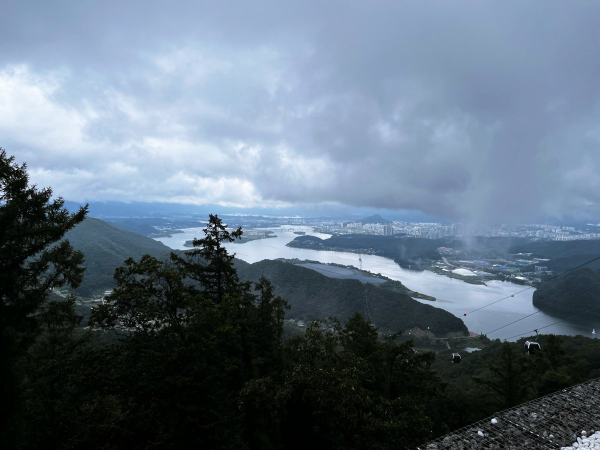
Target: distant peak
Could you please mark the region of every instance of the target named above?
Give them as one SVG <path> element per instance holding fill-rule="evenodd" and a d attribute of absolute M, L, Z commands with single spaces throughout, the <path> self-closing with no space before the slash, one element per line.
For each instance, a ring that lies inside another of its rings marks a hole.
<path fill-rule="evenodd" d="M 363 225 L 368 224 L 386 224 L 391 223 L 391 221 L 384 218 L 380 215 L 379 214 L 375 214 L 362 219 L 360 221 Z"/>

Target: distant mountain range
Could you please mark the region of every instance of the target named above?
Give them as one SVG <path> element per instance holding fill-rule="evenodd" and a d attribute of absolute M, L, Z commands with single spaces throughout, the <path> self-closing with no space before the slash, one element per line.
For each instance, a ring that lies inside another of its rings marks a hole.
<path fill-rule="evenodd" d="M 204 222 L 209 213 L 223 215 L 237 214 L 242 215 L 285 216 L 313 217 L 343 219 L 345 218 L 351 221 L 361 221 L 357 218 L 373 215 L 383 215 L 394 220 L 413 222 L 447 222 L 447 219 L 429 215 L 417 210 L 392 210 L 362 207 L 352 207 L 341 205 L 331 205 L 295 206 L 283 208 L 268 208 L 254 207 L 250 208 L 228 207 L 213 204 L 201 205 L 195 205 L 168 203 L 121 202 L 110 201 L 106 202 L 89 202 L 89 216 L 99 218 L 130 218 L 153 217 L 171 218 L 175 216 L 199 217 Z M 66 201 L 65 206 L 72 211 L 78 209 L 83 203 L 70 201 Z M 374 223 L 388 223 L 387 222 L 372 222 Z"/>

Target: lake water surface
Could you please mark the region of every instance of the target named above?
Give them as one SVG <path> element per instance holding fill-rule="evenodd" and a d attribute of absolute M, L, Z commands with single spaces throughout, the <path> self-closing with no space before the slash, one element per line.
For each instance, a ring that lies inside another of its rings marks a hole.
<path fill-rule="evenodd" d="M 493 338 L 516 340 L 513 336 L 534 330 L 561 320 L 540 311 L 532 305 L 533 288 L 517 293 L 528 287 L 508 282 L 494 281 L 488 282 L 487 286 L 470 284 L 427 271 L 416 271 L 403 269 L 390 259 L 373 255 L 362 255 L 362 268 L 367 271 L 400 281 L 409 289 L 436 297 L 436 302 L 416 299 L 417 301 L 442 308 L 461 318 L 470 330 L 477 333 L 484 333 Z M 281 258 L 319 261 L 323 263 L 333 263 L 359 267 L 359 255 L 355 253 L 324 251 L 287 247 L 286 244 L 298 236 L 293 231 L 303 231 L 310 235 L 326 239 L 330 236 L 314 232 L 311 227 L 293 226 L 284 226 L 276 228 L 270 228 L 278 237 L 253 241 L 242 244 L 227 244 L 230 253 L 235 253 L 237 258 L 252 263 L 267 259 Z M 540 330 L 542 334 L 558 334 L 591 336 L 592 328 L 600 329 L 600 324 L 583 317 L 580 317 Z M 184 242 L 203 235 L 202 227 L 185 229 L 183 233 L 175 234 L 171 237 L 155 239 L 174 249 L 185 249 Z M 479 311 L 464 315 L 480 307 L 514 294 L 514 296 Z M 537 314 L 495 332 L 491 331 L 533 313 Z"/>

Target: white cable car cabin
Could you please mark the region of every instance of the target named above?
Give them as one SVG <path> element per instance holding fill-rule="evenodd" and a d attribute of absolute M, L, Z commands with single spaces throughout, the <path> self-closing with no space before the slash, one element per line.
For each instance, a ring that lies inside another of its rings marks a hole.
<path fill-rule="evenodd" d="M 459 353 L 452 353 L 452 363 L 460 363 L 461 361 L 461 357 Z"/>
<path fill-rule="evenodd" d="M 525 351 L 528 355 L 532 355 L 539 351 L 541 351 L 541 346 L 538 342 L 532 341 L 526 341 L 524 346 L 525 350 Z"/>

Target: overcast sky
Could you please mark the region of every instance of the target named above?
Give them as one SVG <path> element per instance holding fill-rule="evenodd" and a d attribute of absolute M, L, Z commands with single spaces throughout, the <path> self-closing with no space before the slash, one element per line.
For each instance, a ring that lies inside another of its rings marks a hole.
<path fill-rule="evenodd" d="M 456 1 L 348 1 L 110 1 L 3 1 L 0 7 L 0 145 L 29 167 L 32 181 L 68 199 L 78 201 L 115 200 L 272 207 L 318 203 L 418 210 L 456 220 L 501 222 L 524 221 L 543 216 L 572 216 L 600 222 L 600 1 Z"/>

